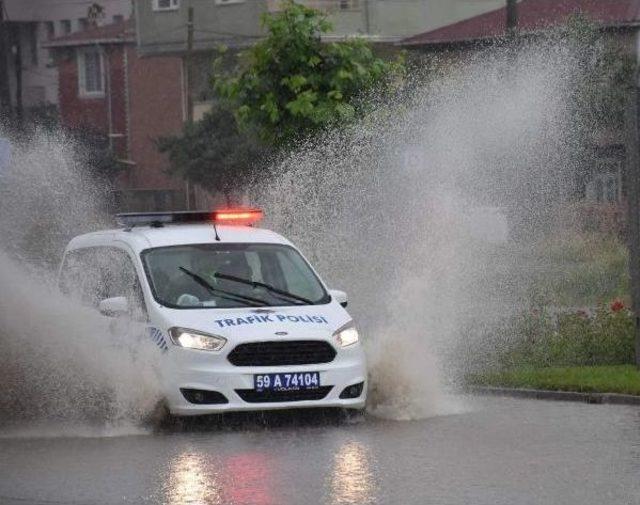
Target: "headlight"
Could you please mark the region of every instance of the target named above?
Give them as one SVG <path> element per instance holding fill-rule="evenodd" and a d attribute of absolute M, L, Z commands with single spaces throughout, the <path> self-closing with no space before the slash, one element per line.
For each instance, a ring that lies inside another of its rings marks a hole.
<path fill-rule="evenodd" d="M 352 321 L 338 330 L 333 335 L 341 347 L 346 347 L 354 344 L 359 341 L 359 335 Z"/>
<path fill-rule="evenodd" d="M 226 339 L 222 337 L 208 334 L 201 332 L 183 328 L 175 327 L 169 329 L 169 334 L 174 344 L 185 348 L 209 351 L 218 351 L 222 349 L 226 342 Z"/>

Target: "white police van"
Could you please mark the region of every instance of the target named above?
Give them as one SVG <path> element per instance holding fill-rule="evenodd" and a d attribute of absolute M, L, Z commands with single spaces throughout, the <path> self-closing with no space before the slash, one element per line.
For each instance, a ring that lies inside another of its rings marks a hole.
<path fill-rule="evenodd" d="M 272 231 L 252 227 L 263 216 L 260 209 L 231 209 L 208 212 L 147 213 L 117 215 L 122 228 L 85 234 L 72 239 L 65 250 L 59 276 L 60 287 L 64 293 L 99 310 L 105 316 L 141 321 L 161 358 L 160 376 L 168 410 L 175 415 L 195 415 L 228 411 L 320 407 L 365 408 L 367 376 L 365 358 L 353 320 L 346 311 L 347 298 L 344 292 L 328 289 L 299 251 L 286 239 Z"/>

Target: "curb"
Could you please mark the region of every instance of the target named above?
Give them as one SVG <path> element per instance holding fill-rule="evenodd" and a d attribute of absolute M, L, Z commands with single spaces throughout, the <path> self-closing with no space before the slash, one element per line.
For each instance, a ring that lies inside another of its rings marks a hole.
<path fill-rule="evenodd" d="M 569 401 L 597 404 L 636 405 L 640 406 L 640 396 L 634 395 L 610 393 L 600 393 L 545 390 L 496 387 L 490 387 L 472 386 L 468 388 L 469 393 L 484 395 L 546 400 Z"/>

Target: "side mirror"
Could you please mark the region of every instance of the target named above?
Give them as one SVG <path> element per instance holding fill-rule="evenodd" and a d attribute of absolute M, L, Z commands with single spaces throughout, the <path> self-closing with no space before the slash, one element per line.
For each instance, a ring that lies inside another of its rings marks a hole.
<path fill-rule="evenodd" d="M 111 317 L 118 317 L 129 313 L 129 304 L 127 298 L 122 296 L 117 296 L 119 297 L 114 297 L 105 299 L 99 302 L 98 306 L 100 313 L 106 316 Z"/>
<path fill-rule="evenodd" d="M 347 307 L 348 303 L 348 299 L 347 295 L 344 291 L 338 290 L 330 290 L 330 295 L 343 307 Z"/>

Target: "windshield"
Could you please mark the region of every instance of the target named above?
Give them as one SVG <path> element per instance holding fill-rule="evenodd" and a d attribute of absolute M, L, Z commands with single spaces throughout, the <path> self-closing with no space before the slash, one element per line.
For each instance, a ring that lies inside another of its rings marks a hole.
<path fill-rule="evenodd" d="M 198 244 L 156 248 L 143 251 L 142 258 L 155 300 L 164 305 L 173 308 L 219 308 L 299 305 L 304 304 L 321 304 L 330 302 L 330 297 L 308 264 L 296 250 L 289 246 L 276 244 Z"/>

